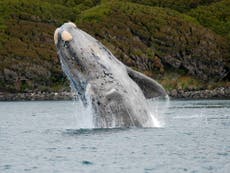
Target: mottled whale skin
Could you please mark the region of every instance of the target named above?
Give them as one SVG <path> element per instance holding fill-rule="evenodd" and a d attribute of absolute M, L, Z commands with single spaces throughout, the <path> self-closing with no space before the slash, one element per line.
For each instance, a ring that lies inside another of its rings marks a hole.
<path fill-rule="evenodd" d="M 59 57 L 62 64 L 62 68 L 70 81 L 72 86 L 75 88 L 78 93 L 79 97 L 85 106 L 92 106 L 94 116 L 93 121 L 95 128 L 127 127 L 155 127 L 154 122 L 146 101 L 146 97 L 148 98 L 161 96 L 165 96 L 167 95 L 162 86 L 155 81 L 146 76 L 127 67 L 121 62 L 103 45 L 97 40 L 85 32 L 77 28 L 75 24 L 68 22 L 57 28 L 54 34 L 54 39 L 58 52 Z"/>

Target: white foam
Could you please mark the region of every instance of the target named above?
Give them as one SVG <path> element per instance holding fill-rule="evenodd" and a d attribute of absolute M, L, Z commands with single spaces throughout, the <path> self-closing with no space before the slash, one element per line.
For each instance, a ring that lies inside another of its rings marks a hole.
<path fill-rule="evenodd" d="M 163 127 L 162 123 L 151 113 L 150 113 L 154 126 L 155 127 L 159 127 L 157 128 Z"/>
<path fill-rule="evenodd" d="M 151 115 L 154 126 L 155 127 L 164 127 L 165 125 L 164 115 L 168 108 L 169 108 L 170 100 L 168 96 L 167 95 L 164 99 L 164 100 L 158 98 L 150 99 L 147 100 L 149 109 L 150 113 L 151 111 L 150 115 Z"/>
<path fill-rule="evenodd" d="M 80 99 L 76 102 L 77 106 L 76 112 L 77 124 L 77 128 L 83 128 L 90 129 L 95 128 L 94 123 L 94 119 L 93 113 L 92 104 L 90 100 L 91 99 L 90 96 L 91 88 L 89 84 L 88 84 L 86 88 L 86 94 L 85 94 L 88 105 L 86 106 L 85 107 Z"/>

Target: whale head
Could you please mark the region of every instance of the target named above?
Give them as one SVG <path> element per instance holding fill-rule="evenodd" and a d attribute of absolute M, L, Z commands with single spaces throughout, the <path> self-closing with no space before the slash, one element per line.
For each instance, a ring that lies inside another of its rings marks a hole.
<path fill-rule="evenodd" d="M 61 27 L 57 28 L 54 34 L 54 41 L 57 48 L 59 57 L 63 66 L 63 69 L 67 76 L 72 79 L 77 78 L 78 81 L 86 81 L 97 76 L 101 73 L 108 73 L 109 69 L 114 67 L 114 65 L 118 65 L 120 69 L 126 69 L 123 63 L 117 60 L 108 49 L 103 46 L 99 41 L 95 39 L 90 35 L 76 27 L 75 23 L 69 22 L 62 25 Z"/>
<path fill-rule="evenodd" d="M 80 77 L 81 76 L 83 77 L 86 71 L 85 66 L 86 60 L 87 59 L 80 54 L 80 53 L 83 49 L 81 42 L 85 42 L 83 36 L 80 31 L 73 22 L 68 22 L 63 25 L 55 30 L 54 37 L 54 41 L 58 51 L 59 57 L 63 66 L 63 68 L 68 77 L 72 77 L 68 75 L 74 75 L 71 73 L 73 73 Z M 74 69 L 76 71 L 65 71 L 68 70 L 72 70 Z"/>
<path fill-rule="evenodd" d="M 89 42 L 86 36 L 84 36 L 84 32 L 77 28 L 75 24 L 71 22 L 69 22 L 64 24 L 60 27 L 55 30 L 54 35 L 54 41 L 57 48 L 59 57 L 61 62 L 62 68 L 64 72 L 70 81 L 71 85 L 77 91 L 78 95 L 82 101 L 82 102 L 86 104 L 85 92 L 86 90 L 87 81 L 89 77 L 89 72 L 88 70 L 93 63 L 92 64 L 93 61 L 88 58 L 90 56 L 84 55 L 88 53 L 88 50 L 87 45 Z"/>

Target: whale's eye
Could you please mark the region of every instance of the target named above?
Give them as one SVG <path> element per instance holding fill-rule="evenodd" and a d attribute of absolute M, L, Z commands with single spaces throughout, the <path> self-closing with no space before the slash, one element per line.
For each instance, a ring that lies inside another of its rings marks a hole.
<path fill-rule="evenodd" d="M 69 48 L 69 42 L 68 41 L 64 41 L 64 46 L 65 48 Z"/>
<path fill-rule="evenodd" d="M 54 33 L 54 40 L 56 46 L 58 42 L 58 33 L 60 29 L 58 28 L 57 28 Z"/>

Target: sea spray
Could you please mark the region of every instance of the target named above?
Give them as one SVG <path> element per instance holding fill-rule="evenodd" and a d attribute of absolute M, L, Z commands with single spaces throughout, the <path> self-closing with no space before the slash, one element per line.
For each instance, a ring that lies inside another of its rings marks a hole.
<path fill-rule="evenodd" d="M 170 101 L 170 99 L 168 95 L 163 98 L 165 99 L 159 98 L 148 99 L 147 101 L 150 113 L 150 115 L 151 115 L 154 126 L 155 127 L 164 127 L 165 125 L 164 113 L 166 112 L 169 107 Z"/>
<path fill-rule="evenodd" d="M 76 107 L 77 108 L 75 112 L 76 122 L 76 128 L 79 129 L 91 129 L 95 128 L 94 121 L 94 115 L 92 107 L 92 104 L 90 100 L 90 84 L 86 89 L 86 95 L 87 105 L 84 104 L 77 94 L 76 88 L 71 83 L 70 88 L 71 86 L 71 91 L 73 94 L 73 103 Z M 162 99 L 163 98 L 155 98 L 146 100 L 150 113 L 151 119 L 152 117 L 152 127 L 155 127 L 160 128 L 165 126 L 164 114 L 167 110 L 169 106 L 170 100 L 169 96 L 167 94 L 167 96 Z M 115 123 L 116 115 L 112 114 L 111 113 L 112 120 L 110 129 L 111 128 L 116 128 Z"/>
<path fill-rule="evenodd" d="M 94 121 L 94 116 L 91 102 L 90 101 L 90 93 L 89 95 L 90 89 L 90 84 L 86 89 L 86 93 L 87 105 L 83 104 L 83 103 L 77 94 L 76 88 L 72 85 L 70 85 L 71 87 L 71 91 L 73 94 L 73 103 L 76 107 L 77 108 L 75 112 L 76 122 L 76 128 L 79 129 L 91 129 L 95 128 Z M 167 110 L 169 106 L 170 102 L 170 99 L 168 95 L 167 96 L 162 99 L 163 98 L 155 98 L 146 100 L 147 102 L 150 113 L 152 120 L 153 127 L 155 127 L 160 128 L 165 126 L 164 114 Z M 116 115 L 112 114 L 111 113 L 112 118 L 111 127 L 109 128 L 116 128 L 115 123 Z"/>
<path fill-rule="evenodd" d="M 76 107 L 77 108 L 75 112 L 76 122 L 76 128 L 79 129 L 90 129 L 94 128 L 94 123 L 92 107 L 91 102 L 89 100 L 89 96 L 87 96 L 87 105 L 84 105 L 82 101 L 79 98 L 77 94 L 76 93 L 74 99 L 73 103 Z M 77 93 L 76 89 L 71 85 L 71 90 L 72 92 Z"/>

